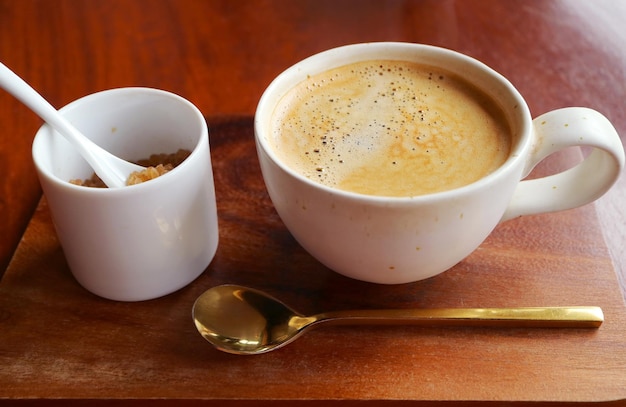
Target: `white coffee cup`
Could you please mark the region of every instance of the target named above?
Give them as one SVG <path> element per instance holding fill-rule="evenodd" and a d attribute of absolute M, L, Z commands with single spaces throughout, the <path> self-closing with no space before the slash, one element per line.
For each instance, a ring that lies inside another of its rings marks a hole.
<path fill-rule="evenodd" d="M 369 43 L 345 46 L 317 54 L 298 63 L 279 75 L 264 92 L 257 107 L 254 124 L 257 150 L 266 187 L 277 211 L 286 226 L 303 248 L 329 268 L 343 275 L 368 282 L 391 284 L 413 282 L 436 275 L 452 267 L 474 251 L 500 222 L 516 217 L 573 208 L 589 203 L 604 194 L 616 181 L 624 165 L 624 151 L 619 137 L 611 123 L 598 112 L 585 108 L 568 108 L 552 111 L 532 120 L 526 102 L 509 81 L 479 61 L 453 51 L 431 46 L 406 43 Z M 272 115 L 277 104 L 288 91 L 306 78 L 336 67 L 363 60 L 396 60 L 409 61 L 442 68 L 457 74 L 491 96 L 503 109 L 512 132 L 514 141 L 509 157 L 499 169 L 478 181 L 462 187 L 433 194 L 402 198 L 371 196 L 348 192 L 314 182 L 285 165 L 273 150 L 270 142 Z M 552 153 L 571 146 L 586 146 L 592 148 L 591 154 L 576 167 L 558 174 L 538 179 L 522 181 L 538 163 Z"/>
<path fill-rule="evenodd" d="M 218 234 L 216 205 L 206 121 L 200 111 L 188 101 L 172 93 L 149 88 L 120 88 L 92 94 L 75 101 L 61 109 L 61 113 L 89 138 L 114 154 L 129 160 L 143 159 L 157 153 L 175 153 L 179 148 L 191 151 L 189 157 L 173 170 L 155 179 L 140 184 L 114 189 L 86 187 L 70 184 L 69 179 L 87 179 L 94 172 L 69 143 L 46 124 L 36 134 L 32 148 L 34 161 L 45 196 L 48 202 L 59 240 L 72 273 L 80 284 L 93 293 L 109 299 L 125 301 L 147 300 L 168 294 L 189 284 L 207 268 L 217 250 Z"/>

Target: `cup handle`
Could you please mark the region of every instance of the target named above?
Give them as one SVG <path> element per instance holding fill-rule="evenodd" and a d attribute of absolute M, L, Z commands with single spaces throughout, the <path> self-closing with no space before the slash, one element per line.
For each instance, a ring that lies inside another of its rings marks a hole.
<path fill-rule="evenodd" d="M 555 110 L 544 114 L 533 120 L 535 143 L 532 148 L 521 178 L 525 178 L 538 163 L 551 154 L 568 147 L 577 146 L 585 146 L 594 148 L 590 154 L 581 162 L 572 168 L 556 174 L 537 179 L 520 181 L 500 222 L 521 216 L 571 209 L 592 202 L 604 194 L 617 180 L 624 166 L 624 148 L 615 129 L 605 116 L 592 109 L 576 107 Z"/>

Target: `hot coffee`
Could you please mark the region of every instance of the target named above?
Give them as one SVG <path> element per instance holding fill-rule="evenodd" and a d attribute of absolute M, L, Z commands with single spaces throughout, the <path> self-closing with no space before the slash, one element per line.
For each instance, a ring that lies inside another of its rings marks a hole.
<path fill-rule="evenodd" d="M 305 59 L 281 73 L 265 90 L 256 109 L 254 128 L 259 162 L 266 188 L 278 215 L 297 242 L 323 265 L 343 275 L 372 283 L 396 284 L 412 282 L 432 277 L 454 266 L 474 251 L 501 222 L 522 216 L 574 208 L 589 203 L 606 192 L 624 168 L 624 151 L 619 136 L 610 122 L 598 112 L 584 108 L 557 109 L 532 119 L 526 102 L 510 82 L 480 61 L 447 49 L 420 44 L 385 42 L 348 45 L 328 50 Z M 523 178 L 539 163 L 557 151 L 582 145 L 593 149 L 582 162 L 572 168 L 544 177 Z"/>
<path fill-rule="evenodd" d="M 281 160 L 294 170 L 310 179 L 335 188 L 370 195 L 405 197 L 439 192 L 460 187 L 481 179 L 502 165 L 509 155 L 511 148 L 511 133 L 500 107 L 484 93 L 460 77 L 440 69 L 410 62 L 390 60 L 372 60 L 345 65 L 308 78 L 286 93 L 275 109 L 272 118 L 271 146 Z"/>

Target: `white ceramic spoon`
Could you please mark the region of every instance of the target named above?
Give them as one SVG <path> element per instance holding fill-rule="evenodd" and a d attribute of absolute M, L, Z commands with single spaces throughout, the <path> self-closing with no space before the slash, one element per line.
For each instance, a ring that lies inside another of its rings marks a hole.
<path fill-rule="evenodd" d="M 3 64 L 0 62 L 0 86 L 22 102 L 53 128 L 67 139 L 73 145 L 106 185 L 111 188 L 116 188 L 125 186 L 129 175 L 135 171 L 142 171 L 143 167 L 131 163 L 113 155 L 96 144 L 81 133 L 38 93 L 23 80 Z"/>

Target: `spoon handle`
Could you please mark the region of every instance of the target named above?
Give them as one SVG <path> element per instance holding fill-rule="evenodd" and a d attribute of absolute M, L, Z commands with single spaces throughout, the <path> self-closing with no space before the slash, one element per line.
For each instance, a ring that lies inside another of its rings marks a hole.
<path fill-rule="evenodd" d="M 83 135 L 72 125 L 59 114 L 54 107 L 21 78 L 2 63 L 0 63 L 0 86 L 27 106 L 48 124 L 66 138 L 75 147 L 103 181 L 110 187 L 121 187 L 125 185 L 128 175 L 133 171 L 139 171 L 143 168 L 124 161 L 105 150 Z M 100 158 L 92 152 L 98 151 Z M 103 161 L 102 157 L 107 157 Z"/>
<path fill-rule="evenodd" d="M 601 308 L 593 306 L 567 306 L 565 307 L 533 307 L 511 308 L 453 308 L 402 310 L 375 310 L 341 311 L 318 314 L 315 318 L 317 322 L 323 322 L 339 324 L 405 324 L 429 326 L 466 326 L 521 327 L 554 328 L 598 328 L 605 319 Z"/>

